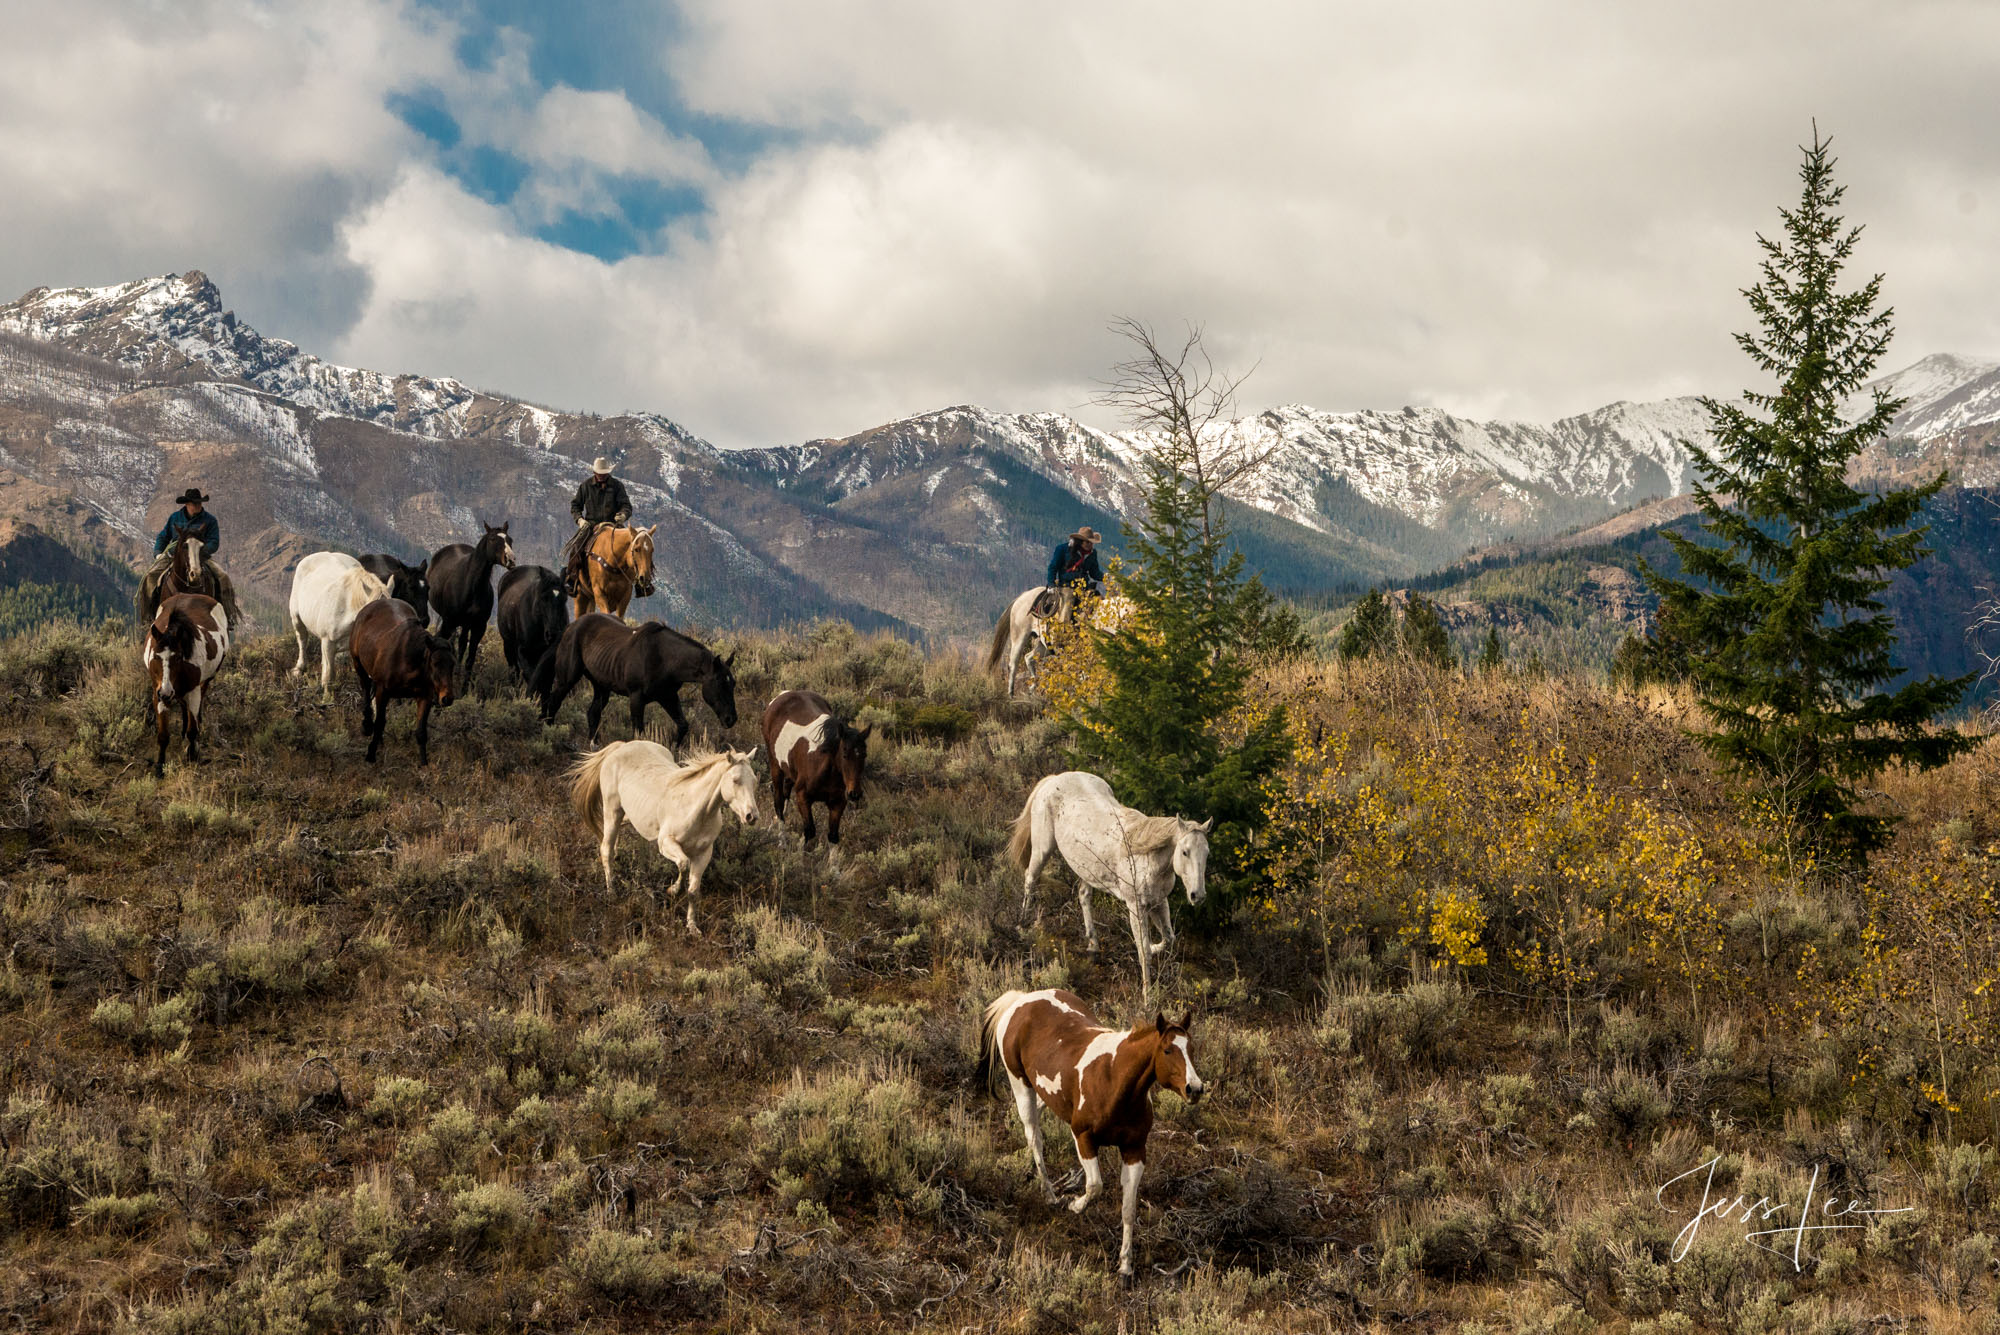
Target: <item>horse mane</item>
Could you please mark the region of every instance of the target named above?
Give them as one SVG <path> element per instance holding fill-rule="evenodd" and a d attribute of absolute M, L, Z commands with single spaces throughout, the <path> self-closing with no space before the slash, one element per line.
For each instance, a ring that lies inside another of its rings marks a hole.
<path fill-rule="evenodd" d="M 1135 854 L 1154 852 L 1172 846 L 1180 832 L 1180 821 L 1174 817 L 1152 816 L 1126 814 L 1122 817 L 1124 825 L 1124 841 L 1128 851 Z"/>

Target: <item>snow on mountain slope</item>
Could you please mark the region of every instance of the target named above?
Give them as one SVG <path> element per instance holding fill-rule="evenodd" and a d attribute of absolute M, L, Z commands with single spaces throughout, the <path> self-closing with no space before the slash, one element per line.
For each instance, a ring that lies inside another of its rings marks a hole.
<path fill-rule="evenodd" d="M 470 388 L 454 378 L 378 372 L 328 363 L 285 340 L 263 336 L 223 307 L 219 289 L 199 270 L 97 288 L 36 289 L 0 310 L 0 329 L 50 341 L 139 370 L 169 372 L 195 366 L 219 378 L 239 380 L 300 407 L 326 415 L 353 418 L 440 441 L 487 435 L 543 449 L 556 444 L 563 414 Z M 639 419 L 665 444 L 711 454 L 714 447 L 667 418 L 646 414 Z"/>

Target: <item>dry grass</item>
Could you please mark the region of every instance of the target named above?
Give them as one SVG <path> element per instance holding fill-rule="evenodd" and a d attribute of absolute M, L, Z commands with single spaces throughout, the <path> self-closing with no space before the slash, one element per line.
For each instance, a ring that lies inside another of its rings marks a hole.
<path fill-rule="evenodd" d="M 1013 1117 L 971 1079 L 978 1008 L 1005 986 L 1070 986 L 1113 1023 L 1139 1012 L 1128 951 L 1088 957 L 1066 889 L 1046 885 L 1047 926 L 1031 931 L 1000 847 L 1026 787 L 1062 764 L 1058 731 L 963 664 L 833 626 L 745 642 L 738 664 L 741 710 L 800 685 L 879 721 L 868 805 L 852 815 L 838 873 L 787 829 L 728 827 L 706 884 L 716 922 L 694 942 L 650 891 L 658 856 L 627 838 L 609 898 L 558 777 L 580 734 L 578 707 L 546 730 L 489 659 L 477 691 L 434 721 L 432 765 L 417 769 L 400 714 L 382 767 L 364 766 L 351 681 L 327 708 L 276 639 L 247 644 L 216 686 L 207 763 L 147 776 L 129 646 L 60 626 L 0 647 L 0 1321 L 50 1330 L 792 1330 L 1173 1331 L 1382 1329 L 1839 1331 L 1888 1318 L 1951 1331 L 1996 1330 L 1991 1236 L 2000 1232 L 1990 1064 L 1962 1057 L 1973 1030 L 1925 1032 L 1929 983 L 1956 997 L 1992 966 L 1977 921 L 1941 916 L 1961 951 L 1870 956 L 1861 928 L 1901 902 L 1975 913 L 2000 819 L 1987 751 L 1934 775 L 1885 778 L 1882 797 L 1909 817 L 1871 882 L 1792 882 L 1760 865 L 1724 880 L 1726 966 L 1756 979 L 1693 1012 L 1647 965 L 1612 971 L 1566 1024 L 1506 967 L 1453 968 L 1364 923 L 1336 950 L 1249 910 L 1188 932 L 1165 973 L 1166 1004 L 1196 1003 L 1195 1053 L 1213 1092 L 1197 1109 L 1161 1094 L 1140 1235 L 1145 1282 L 1117 1290 L 1115 1206 L 1077 1217 L 1041 1202 Z M 1447 737 L 1472 761 L 1500 765 L 1525 734 L 1594 758 L 1603 788 L 1652 794 L 1679 820 L 1716 834 L 1745 830 L 1740 804 L 1681 731 L 1687 701 L 1619 698 L 1574 680 L 1461 679 L 1328 664 L 1267 675 L 1302 729 L 1350 736 L 1348 783 Z M 1801 1270 L 1716 1225 L 1679 1261 L 1658 1185 L 1715 1157 L 1718 1189 L 1796 1196 L 1815 1165 L 1824 1188 L 1913 1211 L 1812 1246 Z M 1051 1126 L 1052 1168 L 1070 1171 L 1067 1139 Z M 1919 1091 L 1942 1071 L 1956 1112 Z"/>

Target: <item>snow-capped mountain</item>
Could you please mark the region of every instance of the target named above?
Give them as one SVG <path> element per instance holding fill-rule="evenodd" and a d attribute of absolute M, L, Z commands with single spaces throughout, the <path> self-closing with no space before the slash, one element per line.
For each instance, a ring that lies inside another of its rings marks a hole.
<path fill-rule="evenodd" d="M 688 575 L 666 582 L 660 610 L 683 619 L 789 620 L 829 610 L 960 634 L 974 629 L 1007 592 L 1037 579 L 1045 545 L 1080 521 L 1111 529 L 1137 511 L 1151 437 L 1099 430 L 1059 413 L 998 413 L 963 405 L 808 444 L 724 452 L 666 416 L 562 413 L 447 378 L 340 367 L 240 322 L 201 272 L 96 288 L 38 289 L 0 308 L 0 470 L 79 499 L 133 557 L 144 547 L 176 483 L 225 481 L 258 534 L 254 576 L 277 591 L 297 554 L 325 544 L 419 552 L 460 537 L 480 518 L 514 518 L 516 540 L 548 560 L 567 528 L 567 496 L 593 454 L 610 454 Z M 1689 442 L 1705 439 L 1706 417 L 1694 399 L 1614 404 L 1549 424 L 1473 421 L 1430 408 L 1328 412 L 1299 404 L 1273 408 L 1221 425 L 1226 442 L 1269 458 L 1231 508 L 1238 543 L 1274 584 L 1295 589 L 1415 575 L 1496 539 L 1544 537 L 1689 488 Z M 2000 475 L 2000 365 L 1938 355 L 1876 382 L 1905 403 L 1892 440 L 1864 456 L 1863 467 L 1896 476 L 1938 466 Z"/>

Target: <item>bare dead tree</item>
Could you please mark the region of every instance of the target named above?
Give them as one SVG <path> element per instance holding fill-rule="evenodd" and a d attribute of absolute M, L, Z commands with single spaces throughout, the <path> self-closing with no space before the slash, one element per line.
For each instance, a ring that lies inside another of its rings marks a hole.
<path fill-rule="evenodd" d="M 1135 355 L 1117 364 L 1093 402 L 1119 411 L 1134 430 L 1160 434 L 1163 459 L 1189 481 L 1203 503 L 1203 536 L 1209 536 L 1213 502 L 1218 498 L 1239 498 L 1275 454 L 1280 442 L 1258 444 L 1221 430 L 1233 417 L 1237 392 L 1255 368 L 1236 376 L 1218 370 L 1204 347 L 1202 326 L 1189 325 L 1178 349 L 1162 341 L 1151 327 L 1132 317 L 1118 317 L 1109 328 L 1132 343 Z"/>

